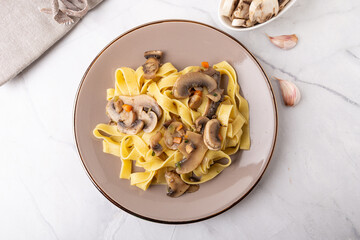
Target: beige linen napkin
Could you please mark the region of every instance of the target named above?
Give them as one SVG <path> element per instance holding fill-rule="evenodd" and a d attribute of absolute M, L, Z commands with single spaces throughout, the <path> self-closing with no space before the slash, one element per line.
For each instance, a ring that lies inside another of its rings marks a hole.
<path fill-rule="evenodd" d="M 0 85 L 13 78 L 40 56 L 49 48 L 77 24 L 80 18 L 71 17 L 75 22 L 69 25 L 59 24 L 54 18 L 52 14 L 47 14 L 39 11 L 42 8 L 49 8 L 48 13 L 53 6 L 53 1 L 49 0 L 1 0 L 0 7 Z M 103 0 L 87 0 L 89 9 L 93 8 Z"/>

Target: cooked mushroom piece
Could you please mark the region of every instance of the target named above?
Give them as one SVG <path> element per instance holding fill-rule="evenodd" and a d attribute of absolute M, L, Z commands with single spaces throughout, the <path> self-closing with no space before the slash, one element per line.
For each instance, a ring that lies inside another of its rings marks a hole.
<path fill-rule="evenodd" d="M 218 89 L 220 88 L 216 89 L 212 92 L 208 94 L 207 93 L 207 97 L 211 99 L 213 102 L 217 102 L 221 100 L 223 92 L 224 92 L 224 89 Z"/>
<path fill-rule="evenodd" d="M 188 154 L 191 154 L 196 148 L 196 147 L 191 141 L 190 143 L 186 145 L 185 150 Z"/>
<path fill-rule="evenodd" d="M 246 21 L 247 20 L 243 19 L 234 18 L 231 23 L 232 26 L 237 27 L 243 26 L 246 22 Z"/>
<path fill-rule="evenodd" d="M 196 131 L 200 133 L 203 133 L 206 123 L 210 120 L 208 118 L 204 116 L 201 116 L 197 118 L 195 122 Z"/>
<path fill-rule="evenodd" d="M 222 100 L 221 98 L 220 101 L 216 102 L 213 101 L 209 99 L 205 109 L 204 116 L 205 116 L 210 119 L 211 119 L 216 117 L 216 113 L 217 109 L 220 104 Z"/>
<path fill-rule="evenodd" d="M 199 184 L 193 184 L 195 185 L 190 185 L 187 191 L 185 192 L 187 193 L 191 193 L 195 192 L 199 190 L 200 186 Z"/>
<path fill-rule="evenodd" d="M 155 100 L 155 99 L 145 94 L 140 94 L 142 95 L 132 96 L 119 96 L 119 99 L 125 104 L 131 105 L 136 110 L 134 111 L 139 111 L 143 109 L 143 108 L 147 108 L 156 113 L 158 120 L 162 115 L 162 110 Z"/>
<path fill-rule="evenodd" d="M 142 109 L 138 115 L 138 119 L 142 120 L 144 123 L 143 131 L 147 133 L 151 132 L 153 131 L 157 124 L 158 119 L 156 114 L 152 111 L 149 111 L 147 112 L 143 110 Z"/>
<path fill-rule="evenodd" d="M 188 173 L 192 171 L 198 167 L 202 161 L 208 149 L 205 145 L 201 134 L 195 133 L 196 132 L 187 131 L 186 134 L 188 142 L 184 141 L 183 142 L 179 148 L 179 151 L 183 154 L 185 158 L 179 162 L 177 166 L 176 171 L 178 174 L 184 174 Z M 186 144 L 190 144 L 190 143 L 194 145 L 195 149 L 190 153 L 187 153 L 186 148 Z M 180 149 L 184 149 L 184 145 L 185 147 L 185 151 L 181 150 Z"/>
<path fill-rule="evenodd" d="M 184 125 L 180 122 L 174 121 L 176 122 L 173 122 L 169 125 L 164 134 L 164 140 L 165 144 L 169 149 L 176 150 L 181 142 L 182 142 L 182 139 L 185 134 L 186 130 L 186 126 Z"/>
<path fill-rule="evenodd" d="M 255 22 L 262 23 L 277 15 L 279 11 L 279 4 L 278 0 L 253 0 L 250 5 L 249 12 L 249 18 L 251 22 Z"/>
<path fill-rule="evenodd" d="M 149 58 L 143 65 L 144 78 L 147 79 L 152 79 L 156 77 L 156 74 L 159 68 L 160 64 L 159 60 L 158 60 L 154 58 Z"/>
<path fill-rule="evenodd" d="M 144 53 L 144 56 L 147 60 L 143 66 L 144 78 L 147 79 L 151 79 L 155 78 L 160 65 L 160 60 L 162 56 L 162 52 L 157 50 L 153 50 L 155 51 L 148 51 Z"/>
<path fill-rule="evenodd" d="M 118 100 L 114 102 L 114 107 L 116 112 L 119 113 L 124 109 L 122 109 L 123 101 L 122 103 L 121 99 L 116 99 Z"/>
<path fill-rule="evenodd" d="M 156 156 L 160 156 L 162 154 L 163 150 L 163 148 L 161 144 L 159 143 L 162 137 L 162 136 L 161 132 L 158 132 L 150 138 L 150 146 L 151 148 L 154 152 Z"/>
<path fill-rule="evenodd" d="M 188 104 L 191 109 L 195 109 L 199 108 L 200 104 L 201 106 L 202 101 L 202 97 L 196 94 L 194 94 L 194 95 L 190 97 L 189 102 Z"/>
<path fill-rule="evenodd" d="M 220 85 L 221 76 L 220 72 L 211 67 L 212 68 L 209 68 L 201 72 L 215 79 L 217 83 L 218 88 Z"/>
<path fill-rule="evenodd" d="M 118 122 L 117 125 L 118 130 L 123 133 L 131 135 L 134 135 L 140 132 L 142 129 L 144 125 L 144 122 L 138 119 L 135 121 L 130 125 L 125 125 L 125 123 L 121 121 Z"/>
<path fill-rule="evenodd" d="M 130 126 L 136 119 L 136 113 L 133 111 L 132 110 L 128 112 L 124 110 L 125 111 L 122 111 L 119 115 L 119 120 L 117 120 L 123 122 L 126 126 Z"/>
<path fill-rule="evenodd" d="M 118 101 L 109 100 L 106 106 L 106 113 L 109 118 L 114 122 L 118 122 L 120 118 L 120 114 L 118 114 L 122 111 L 117 111 L 117 102 L 120 102 Z"/>
<path fill-rule="evenodd" d="M 283 9 L 290 0 L 279 0 L 279 11 Z"/>
<path fill-rule="evenodd" d="M 209 90 L 207 91 L 210 92 L 214 91 L 217 87 L 217 83 L 215 79 L 201 72 L 190 72 L 180 76 L 175 83 L 173 87 L 173 93 L 176 98 L 185 98 L 189 96 L 190 96 L 191 92 L 189 91 L 193 88 L 198 87 L 205 87 Z"/>
<path fill-rule="evenodd" d="M 163 52 L 159 50 L 153 50 L 149 51 L 146 51 L 144 54 L 144 56 L 146 59 L 153 58 L 160 60 L 163 54 Z"/>
<path fill-rule="evenodd" d="M 168 185 L 168 191 L 167 195 L 171 197 L 178 197 L 185 193 L 189 188 L 189 185 L 182 181 L 181 177 L 176 173 L 172 171 L 170 172 L 166 172 L 165 174 L 165 178 Z"/>
<path fill-rule="evenodd" d="M 235 10 L 232 15 L 232 18 L 244 19 L 248 19 L 249 17 L 249 4 L 244 1 L 245 0 L 240 0 Z"/>
<path fill-rule="evenodd" d="M 204 134 L 203 139 L 206 146 L 211 150 L 220 150 L 221 148 L 221 140 L 219 136 L 220 130 L 220 122 L 216 119 L 211 119 L 206 125 L 204 130 Z"/>

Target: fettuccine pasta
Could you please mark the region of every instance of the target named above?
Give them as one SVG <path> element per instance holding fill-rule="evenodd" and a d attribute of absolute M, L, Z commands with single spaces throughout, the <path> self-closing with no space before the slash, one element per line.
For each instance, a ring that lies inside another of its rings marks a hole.
<path fill-rule="evenodd" d="M 152 137 L 158 133 L 165 136 L 168 129 L 162 126 L 175 117 L 183 124 L 179 128 L 185 128 L 189 131 L 196 131 L 195 123 L 198 118 L 205 115 L 206 106 L 209 101 L 208 91 L 205 87 L 202 91 L 202 101 L 197 109 L 192 109 L 189 105 L 190 97 L 178 98 L 174 96 L 174 85 L 181 75 L 202 71 L 203 67 L 191 66 L 179 71 L 170 63 L 164 63 L 158 70 L 154 79 L 145 79 L 142 66 L 134 70 L 127 67 L 121 67 L 115 71 L 115 81 L 114 88 L 107 89 L 107 101 L 114 101 L 122 96 L 136 96 L 144 94 L 153 98 L 163 111 L 158 116 L 156 127 L 150 132 L 141 131 L 136 134 L 129 134 L 119 131 L 118 125 L 100 123 L 93 129 L 93 135 L 97 138 L 102 140 L 104 152 L 119 157 L 122 163 L 119 175 L 120 179 L 130 179 L 130 184 L 146 191 L 151 184 L 166 184 L 165 173 L 175 169 L 184 158 L 184 154 L 178 149 L 167 148 L 163 138 L 159 142 L 163 150 L 160 156 L 154 154 L 154 150 L 150 147 Z M 221 145 L 219 150 L 206 150 L 200 163 L 192 172 L 180 174 L 182 180 L 188 185 L 201 184 L 214 178 L 232 163 L 230 156 L 240 149 L 250 149 L 249 116 L 248 102 L 239 94 L 240 88 L 237 81 L 236 72 L 228 62 L 224 61 L 213 65 L 213 69 L 226 76 L 228 81 L 222 100 L 218 105 L 216 111 L 216 117 L 220 124 L 219 137 Z M 133 163 L 144 170 L 140 172 L 134 172 Z M 193 176 L 197 177 L 197 181 L 193 181 Z"/>

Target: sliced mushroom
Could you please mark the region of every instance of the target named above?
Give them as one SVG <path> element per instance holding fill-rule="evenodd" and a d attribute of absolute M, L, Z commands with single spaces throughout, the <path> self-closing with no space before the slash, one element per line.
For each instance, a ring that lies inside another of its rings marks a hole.
<path fill-rule="evenodd" d="M 190 97 L 189 102 L 188 104 L 191 109 L 195 109 L 199 108 L 200 104 L 201 106 L 202 101 L 202 97 L 196 94 L 194 94 L 194 95 Z"/>
<path fill-rule="evenodd" d="M 118 100 L 114 102 L 114 107 L 116 112 L 119 113 L 123 110 L 122 107 L 123 103 L 120 98 L 119 100 L 118 98 Z"/>
<path fill-rule="evenodd" d="M 138 114 L 138 119 L 142 120 L 144 123 L 143 131 L 147 133 L 152 132 L 156 126 L 157 124 L 158 119 L 156 114 L 152 111 L 149 111 L 147 112 L 143 110 Z"/>
<path fill-rule="evenodd" d="M 249 12 L 249 18 L 251 22 L 255 22 L 262 23 L 277 15 L 279 11 L 279 4 L 278 0 L 253 0 L 250 5 Z"/>
<path fill-rule="evenodd" d="M 217 102 L 221 100 L 223 92 L 224 92 L 224 89 L 218 89 L 220 88 L 216 89 L 212 92 L 208 94 L 207 93 L 207 97 L 211 99 L 213 102 Z"/>
<path fill-rule="evenodd" d="M 220 130 L 220 122 L 216 119 L 211 119 L 206 125 L 204 130 L 204 134 L 203 139 L 206 146 L 211 150 L 220 150 L 221 148 L 221 140 L 219 136 Z"/>
<path fill-rule="evenodd" d="M 152 79 L 156 77 L 156 74 L 160 66 L 160 60 L 162 56 L 162 52 L 157 50 L 153 50 L 155 51 L 148 51 L 144 53 L 144 56 L 147 60 L 143 66 L 144 78 L 147 79 Z"/>
<path fill-rule="evenodd" d="M 106 106 L 106 113 L 110 119 L 114 122 L 118 122 L 120 118 L 120 114 L 118 113 L 121 113 L 117 111 L 116 106 L 113 100 L 112 100 L 108 101 L 108 102 Z"/>
<path fill-rule="evenodd" d="M 283 9 L 290 0 L 279 0 L 279 11 Z"/>
<path fill-rule="evenodd" d="M 122 111 L 119 115 L 119 120 L 117 120 L 123 122 L 126 126 L 130 126 L 136 119 L 136 113 L 133 111 L 132 110 L 128 112 L 124 110 L 125 111 Z"/>
<path fill-rule="evenodd" d="M 150 146 L 151 148 L 154 152 L 156 156 L 160 156 L 163 151 L 163 148 L 161 144 L 159 143 L 162 137 L 162 136 L 161 132 L 158 132 L 150 138 Z"/>
<path fill-rule="evenodd" d="M 165 175 L 165 179 L 168 185 L 168 191 L 167 195 L 171 197 L 178 197 L 185 193 L 189 188 L 189 185 L 184 182 L 178 174 L 172 171 L 170 172 L 166 172 Z"/>
<path fill-rule="evenodd" d="M 185 150 L 188 154 L 190 154 L 194 151 L 196 147 L 195 146 L 191 141 L 190 143 L 186 145 Z"/>
<path fill-rule="evenodd" d="M 215 79 L 201 72 L 190 72 L 180 76 L 175 83 L 173 89 L 173 93 L 176 98 L 186 98 L 186 97 L 190 96 L 191 92 L 189 91 L 193 88 L 198 87 L 205 87 L 209 90 L 207 91 L 210 92 L 214 91 L 217 87 L 217 83 Z"/>
<path fill-rule="evenodd" d="M 242 26 L 246 27 L 250 27 L 254 26 L 256 22 L 254 22 L 249 19 L 249 20 L 246 21 L 245 25 Z"/>
<path fill-rule="evenodd" d="M 200 134 L 189 131 L 187 131 L 186 134 L 188 140 L 195 146 L 195 150 L 193 150 L 189 155 L 188 153 L 184 155 L 186 157 L 182 160 L 181 160 L 177 166 L 176 171 L 179 174 L 184 174 L 188 173 L 192 171 L 198 167 L 202 161 L 208 149 L 204 143 L 202 136 Z M 185 141 L 182 144 L 182 145 L 186 144 Z M 179 149 L 180 151 L 180 147 L 179 145 Z M 186 149 L 185 147 L 185 151 L 186 153 Z"/>
<path fill-rule="evenodd" d="M 140 94 L 142 95 L 132 96 L 119 96 L 119 99 L 123 101 L 124 104 L 132 105 L 136 112 L 137 112 L 143 109 L 143 108 L 147 108 L 152 111 L 155 112 L 158 118 L 159 119 L 162 115 L 162 110 L 155 100 L 155 99 L 145 94 Z"/>
<path fill-rule="evenodd" d="M 154 58 L 149 58 L 143 65 L 144 78 L 147 79 L 152 79 L 156 77 L 156 74 L 159 68 L 160 64 L 159 60 L 158 60 Z"/>
<path fill-rule="evenodd" d="M 220 85 L 221 76 L 220 72 L 211 67 L 212 68 L 209 68 L 201 72 L 215 79 L 217 83 L 218 88 Z"/>
<path fill-rule="evenodd" d="M 221 15 L 225 16 L 230 17 L 232 13 L 236 6 L 237 2 L 237 0 L 222 0 L 221 3 L 220 7 L 220 11 Z"/>
<path fill-rule="evenodd" d="M 169 149 L 176 150 L 178 147 L 180 143 L 178 143 L 174 142 L 175 138 L 181 138 L 185 135 L 186 127 L 180 122 L 174 121 L 176 122 L 172 122 L 166 130 L 164 134 L 164 138 L 165 144 Z M 181 129 L 180 128 L 179 130 L 180 126 L 182 126 Z"/>
<path fill-rule="evenodd" d="M 216 113 L 217 109 L 220 104 L 222 100 L 221 98 L 220 101 L 216 102 L 213 101 L 209 99 L 205 109 L 204 116 L 205 116 L 210 119 L 215 118 L 216 118 Z"/>
<path fill-rule="evenodd" d="M 153 58 L 160 60 L 163 54 L 163 52 L 159 50 L 153 50 L 149 51 L 146 51 L 144 54 L 144 56 L 146 59 Z"/>
<path fill-rule="evenodd" d="M 142 129 L 144 125 L 144 122 L 141 120 L 137 119 L 130 125 L 125 125 L 125 123 L 121 121 L 118 122 L 117 125 L 118 130 L 123 133 L 131 135 L 134 135 L 140 132 Z"/>
<path fill-rule="evenodd" d="M 246 20 L 244 19 L 239 19 L 235 18 L 234 20 L 233 18 L 231 25 L 235 27 L 242 26 L 246 23 Z"/>
<path fill-rule="evenodd" d="M 185 192 L 187 193 L 191 193 L 195 192 L 199 190 L 200 186 L 199 184 L 193 184 L 195 185 L 190 185 L 187 191 Z"/>
<path fill-rule="evenodd" d="M 210 119 L 204 116 L 201 116 L 197 118 L 195 122 L 196 131 L 202 134 L 204 130 L 206 124 L 209 120 Z"/>
<path fill-rule="evenodd" d="M 245 19 L 245 20 L 249 18 L 249 6 L 251 5 L 243 1 L 245 0 L 240 0 L 235 10 L 232 15 L 233 18 Z"/>
<path fill-rule="evenodd" d="M 170 124 L 175 120 L 171 119 L 166 121 L 163 123 L 163 126 L 166 128 L 168 128 Z"/>

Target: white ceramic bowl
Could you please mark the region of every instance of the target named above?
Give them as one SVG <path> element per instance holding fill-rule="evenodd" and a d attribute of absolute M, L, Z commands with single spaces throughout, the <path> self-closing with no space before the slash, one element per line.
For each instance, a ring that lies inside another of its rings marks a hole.
<path fill-rule="evenodd" d="M 221 15 L 220 12 L 220 7 L 223 0 L 221 0 L 219 1 L 218 12 L 218 16 L 221 23 L 227 28 L 231 30 L 238 31 L 247 31 L 255 29 L 263 26 L 270 23 L 279 17 L 287 11 L 293 6 L 296 1 L 297 0 L 291 0 L 278 14 L 278 15 L 263 23 L 257 24 L 251 27 L 246 28 L 242 27 L 235 27 L 231 25 L 231 21 L 226 17 Z"/>

